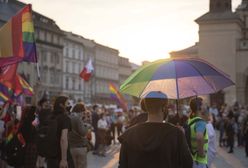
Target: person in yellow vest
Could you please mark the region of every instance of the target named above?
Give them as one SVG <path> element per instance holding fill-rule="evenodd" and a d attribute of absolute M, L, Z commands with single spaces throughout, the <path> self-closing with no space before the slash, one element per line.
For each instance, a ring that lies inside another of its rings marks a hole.
<path fill-rule="evenodd" d="M 197 98 L 192 98 L 190 101 L 190 107 L 191 111 L 189 120 L 188 121 L 188 125 L 190 125 L 190 138 L 191 142 L 190 146 L 193 159 L 193 168 L 207 168 L 208 159 L 207 155 L 208 145 L 208 136 L 206 124 L 207 124 L 206 121 L 202 119 L 202 115 L 207 108 L 203 107 L 203 99 L 199 97 L 195 97 Z"/>

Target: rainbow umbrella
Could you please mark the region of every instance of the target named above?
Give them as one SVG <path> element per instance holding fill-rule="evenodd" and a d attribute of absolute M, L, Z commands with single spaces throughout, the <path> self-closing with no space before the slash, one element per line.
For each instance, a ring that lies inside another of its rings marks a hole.
<path fill-rule="evenodd" d="M 163 59 L 155 61 L 141 67 L 135 72 L 121 85 L 120 90 L 123 93 L 142 98 L 146 96 L 149 92 L 154 91 L 159 91 L 167 95 L 168 99 L 181 99 L 194 96 L 203 95 L 214 93 L 234 84 L 234 82 L 230 79 L 228 75 L 223 72 L 207 62 L 205 60 L 193 58 L 178 58 L 176 59 Z"/>

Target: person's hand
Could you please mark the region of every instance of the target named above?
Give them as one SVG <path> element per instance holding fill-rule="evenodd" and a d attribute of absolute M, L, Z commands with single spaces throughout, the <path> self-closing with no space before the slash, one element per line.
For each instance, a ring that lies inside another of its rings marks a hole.
<path fill-rule="evenodd" d="M 59 166 L 59 168 L 68 168 L 68 165 L 67 160 L 61 160 Z"/>

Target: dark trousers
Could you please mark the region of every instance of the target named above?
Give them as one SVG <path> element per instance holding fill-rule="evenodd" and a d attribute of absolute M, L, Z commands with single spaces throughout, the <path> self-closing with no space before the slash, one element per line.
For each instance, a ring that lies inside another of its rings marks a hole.
<path fill-rule="evenodd" d="M 245 149 L 246 155 L 248 158 L 248 134 L 245 138 Z"/>
<path fill-rule="evenodd" d="M 120 136 L 122 132 L 122 128 L 123 124 L 121 123 L 117 123 L 117 130 L 118 138 Z"/>
<path fill-rule="evenodd" d="M 47 158 L 47 168 L 59 168 L 60 160 L 62 159 L 58 158 Z M 74 165 L 73 160 L 69 149 L 67 152 L 67 158 L 68 168 L 74 168 Z"/>
<path fill-rule="evenodd" d="M 55 158 L 54 159 L 50 158 L 48 158 L 47 161 L 47 168 L 59 168 L 59 160 Z"/>
<path fill-rule="evenodd" d="M 116 124 L 114 123 L 112 123 L 110 128 L 111 134 L 113 138 L 113 139 L 115 143 L 115 132 Z"/>
<path fill-rule="evenodd" d="M 234 143 L 234 136 L 229 136 L 228 139 L 228 144 L 230 148 L 230 151 L 233 151 Z"/>
<path fill-rule="evenodd" d="M 96 128 L 94 134 L 95 132 L 95 140 L 94 151 L 97 151 L 99 144 L 99 139 L 98 130 Z"/>
<path fill-rule="evenodd" d="M 223 139 L 224 131 L 220 130 L 219 142 L 219 146 L 222 146 L 223 144 Z"/>

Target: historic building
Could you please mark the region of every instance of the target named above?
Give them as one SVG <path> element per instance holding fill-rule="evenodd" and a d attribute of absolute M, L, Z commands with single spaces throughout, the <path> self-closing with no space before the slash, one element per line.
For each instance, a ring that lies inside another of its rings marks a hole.
<path fill-rule="evenodd" d="M 81 79 L 79 75 L 82 70 L 84 67 L 84 47 L 82 43 L 81 38 L 79 35 L 74 34 L 70 32 L 65 32 L 64 42 L 63 57 L 63 94 L 69 96 L 71 100 L 72 99 L 76 101 L 80 100 L 84 100 L 84 83 L 82 79 Z"/>
<path fill-rule="evenodd" d="M 91 58 L 94 69 L 94 71 L 92 75 L 90 80 L 86 82 L 84 82 L 84 102 L 89 103 L 93 103 L 93 102 L 95 95 L 95 90 L 96 86 L 95 79 L 95 46 L 96 45 L 94 41 L 92 40 L 87 39 L 83 37 L 81 37 L 81 41 L 84 47 L 84 55 L 85 65 Z"/>
<path fill-rule="evenodd" d="M 119 86 L 130 76 L 132 72 L 132 68 L 128 58 L 122 57 L 120 56 L 118 60 L 118 64 L 119 76 Z M 125 99 L 128 103 L 129 105 L 132 101 L 132 97 L 127 95 L 123 96 L 125 97 Z"/>
<path fill-rule="evenodd" d="M 40 99 L 42 95 L 46 94 L 50 98 L 52 99 L 56 96 L 63 94 L 68 96 L 75 101 L 82 100 L 86 103 L 96 103 L 113 104 L 117 103 L 110 97 L 109 82 L 114 83 L 117 87 L 129 76 L 133 69 L 128 59 L 120 56 L 118 50 L 102 45 L 78 35 L 61 30 L 55 21 L 45 16 L 33 11 L 33 18 L 35 29 L 35 35 L 37 48 L 38 60 L 39 65 L 23 62 L 19 64 L 18 71 L 25 76 L 27 80 L 34 89 L 35 93 L 34 100 Z M 5 23 L 21 9 L 27 4 L 14 0 L 0 0 L 0 27 Z M 94 71 L 90 80 L 86 82 L 82 80 L 79 76 L 80 73 L 89 60 L 90 58 L 93 63 Z M 38 76 L 38 68 L 40 73 L 40 79 Z"/>
<path fill-rule="evenodd" d="M 95 78 L 95 87 L 96 85 L 95 92 L 95 97 L 94 102 L 102 103 L 106 103 L 106 104 L 110 103 L 114 103 L 110 96 L 109 85 L 110 82 L 116 85 L 117 86 L 119 86 L 119 74 L 118 65 L 119 51 L 115 49 L 96 43 L 95 50 L 95 70 L 94 74 Z"/>
<path fill-rule="evenodd" d="M 241 4 L 233 13 L 232 8 L 232 4 L 231 0 L 210 0 L 209 11 L 205 14 L 195 20 L 199 27 L 199 41 L 195 45 L 180 51 L 172 52 L 170 53 L 172 57 L 197 57 L 202 58 L 208 61 L 229 75 L 236 85 L 225 89 L 216 94 L 210 95 L 210 103 L 216 102 L 220 104 L 225 102 L 231 105 L 236 101 L 242 104 L 248 104 L 248 38 L 247 34 L 248 28 L 247 20 L 248 8 L 248 0 L 243 0 Z"/>

